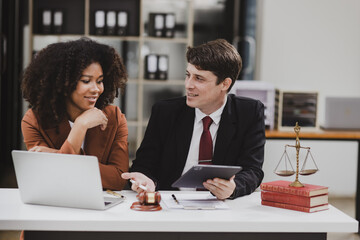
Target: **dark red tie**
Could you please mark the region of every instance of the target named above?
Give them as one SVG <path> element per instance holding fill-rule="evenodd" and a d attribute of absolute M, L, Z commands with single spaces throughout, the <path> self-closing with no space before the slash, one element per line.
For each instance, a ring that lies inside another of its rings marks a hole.
<path fill-rule="evenodd" d="M 213 151 L 213 144 L 211 134 L 209 130 L 211 123 L 212 125 L 213 120 L 208 116 L 207 116 L 202 119 L 203 123 L 203 132 L 200 139 L 199 154 L 199 164 L 206 164 L 210 165 L 211 163 Z"/>

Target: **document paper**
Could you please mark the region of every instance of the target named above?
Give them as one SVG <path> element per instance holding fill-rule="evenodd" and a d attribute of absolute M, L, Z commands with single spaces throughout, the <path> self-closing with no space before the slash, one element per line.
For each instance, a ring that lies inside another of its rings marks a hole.
<path fill-rule="evenodd" d="M 218 199 L 209 193 L 206 194 L 193 192 L 195 193 L 185 193 L 173 194 L 176 196 L 177 202 L 176 202 L 171 193 L 161 193 L 162 198 L 162 202 L 166 205 L 167 208 L 172 209 L 177 209 L 198 210 L 202 210 L 225 209 L 229 209 L 228 205 L 223 201 Z"/>

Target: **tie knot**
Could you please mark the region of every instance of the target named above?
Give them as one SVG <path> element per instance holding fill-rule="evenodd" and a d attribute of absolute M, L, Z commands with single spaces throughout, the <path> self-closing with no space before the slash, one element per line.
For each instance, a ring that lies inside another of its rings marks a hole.
<path fill-rule="evenodd" d="M 209 116 L 207 116 L 202 119 L 203 123 L 203 129 L 209 130 L 209 128 L 213 121 Z"/>

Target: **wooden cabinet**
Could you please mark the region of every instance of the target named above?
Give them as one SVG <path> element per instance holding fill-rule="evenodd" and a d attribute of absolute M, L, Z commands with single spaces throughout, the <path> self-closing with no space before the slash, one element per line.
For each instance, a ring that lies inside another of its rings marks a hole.
<path fill-rule="evenodd" d="M 136 150 L 140 144 L 150 115 L 152 105 L 158 100 L 184 94 L 184 78 L 186 66 L 185 54 L 187 47 L 193 44 L 193 0 L 187 0 L 64 0 L 60 1 L 52 0 L 29 0 L 29 28 L 30 33 L 29 44 L 29 57 L 25 63 L 27 65 L 35 53 L 51 43 L 77 39 L 84 36 L 112 46 L 117 50 L 124 60 L 128 71 L 129 79 L 124 96 L 116 100 L 114 104 L 119 105 L 121 109 L 126 115 L 128 122 L 130 159 L 134 158 Z M 110 11 L 127 11 L 127 28 L 126 35 L 96 35 L 95 14 L 97 10 L 102 10 L 105 14 Z M 175 16 L 174 37 L 154 37 L 149 35 L 149 19 L 150 13 L 170 14 Z M 145 57 L 149 54 L 164 55 L 168 56 L 168 65 L 167 80 L 145 80 Z M 44 9 L 52 12 L 61 11 L 63 15 L 61 33 L 44 32 L 42 26 L 42 16 Z"/>

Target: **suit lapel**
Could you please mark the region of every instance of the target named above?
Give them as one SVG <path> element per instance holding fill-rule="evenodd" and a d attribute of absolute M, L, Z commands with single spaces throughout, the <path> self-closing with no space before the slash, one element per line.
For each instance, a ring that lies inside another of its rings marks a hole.
<path fill-rule="evenodd" d="M 57 133 L 56 128 L 57 127 L 46 129 L 44 131 L 49 139 L 49 142 L 51 142 L 52 146 L 48 146 L 56 149 L 60 149 L 63 144 L 67 138 L 71 130 L 70 123 L 67 121 L 69 120 L 63 119 L 65 120 L 61 121 L 58 127 L 59 127 L 59 133 Z"/>
<path fill-rule="evenodd" d="M 178 126 L 176 129 L 176 141 L 177 155 L 176 170 L 179 176 L 182 172 L 187 158 L 193 131 L 194 120 L 195 114 L 195 109 L 186 106 L 184 111 L 182 115 L 177 119 L 176 126 Z"/>
<path fill-rule="evenodd" d="M 105 163 L 107 163 L 102 161 L 104 160 L 102 159 L 107 159 L 107 155 L 106 158 L 104 158 L 104 154 L 106 147 L 106 145 L 113 141 L 109 141 L 110 138 L 115 135 L 114 131 L 114 127 L 116 127 L 112 124 L 109 124 L 103 132 L 100 127 L 101 126 L 97 126 L 93 128 L 87 130 L 87 132 L 85 138 L 84 150 L 86 155 L 90 155 L 97 156 L 99 161 L 100 162 Z M 109 118 L 105 112 L 103 113 Z"/>
<path fill-rule="evenodd" d="M 227 103 L 225 107 L 221 116 L 220 124 L 217 135 L 214 153 L 213 160 L 213 164 L 220 165 L 222 164 L 224 159 L 226 156 L 227 150 L 235 134 L 236 130 L 236 126 L 237 122 L 236 117 L 232 112 L 232 103 L 231 98 L 229 95 L 227 98 Z"/>
<path fill-rule="evenodd" d="M 84 150 L 86 155 L 93 155 L 98 157 L 100 162 L 103 158 L 104 152 L 106 148 L 106 144 L 110 141 L 108 139 L 113 135 L 114 125 L 108 125 L 105 131 L 102 131 L 99 126 L 87 130 L 85 138 Z M 61 121 L 59 125 L 59 133 L 56 132 L 56 127 L 43 130 L 47 136 L 49 140 L 49 146 L 56 149 L 60 149 L 63 144 L 66 140 L 71 130 L 71 127 L 67 119 Z"/>
<path fill-rule="evenodd" d="M 92 128 L 87 131 L 85 138 L 84 150 L 86 155 L 93 155 L 98 157 L 99 162 L 102 162 L 103 157 L 106 146 L 109 141 L 108 139 L 109 139 L 113 130 L 113 126 L 107 126 L 106 130 L 102 131 L 99 126 Z"/>

